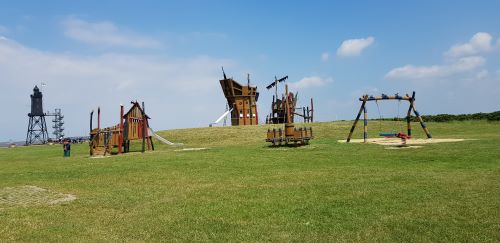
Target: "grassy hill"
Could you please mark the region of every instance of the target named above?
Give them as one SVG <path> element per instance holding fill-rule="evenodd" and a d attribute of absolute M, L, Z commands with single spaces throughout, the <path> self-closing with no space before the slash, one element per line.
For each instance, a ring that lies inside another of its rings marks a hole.
<path fill-rule="evenodd" d="M 0 241 L 273 241 L 500 241 L 500 123 L 480 121 L 457 122 L 428 124 L 435 138 L 457 138 L 476 139 L 455 143 L 428 144 L 419 149 L 387 150 L 383 146 L 370 144 L 340 144 L 337 139 L 345 139 L 351 124 L 347 122 L 319 123 L 312 124 L 315 136 L 310 146 L 271 148 L 263 142 L 268 126 L 203 128 L 163 131 L 158 134 L 172 141 L 184 143 L 186 148 L 207 148 L 199 151 L 184 151 L 180 148 L 157 143 L 155 152 L 136 153 L 97 159 L 88 157 L 88 144 L 73 145 L 72 158 L 62 158 L 62 146 L 38 146 L 0 149 Z M 76 196 L 76 200 L 60 204 L 47 205 L 43 204 L 20 205 L 6 203 L 8 187 L 10 191 L 28 185 Z M 370 136 L 376 136 L 380 131 L 387 132 L 400 129 L 401 124 L 385 121 L 370 123 Z M 415 137 L 425 138 L 419 126 L 414 123 Z M 359 128 L 354 136 L 361 139 L 361 132 Z"/>

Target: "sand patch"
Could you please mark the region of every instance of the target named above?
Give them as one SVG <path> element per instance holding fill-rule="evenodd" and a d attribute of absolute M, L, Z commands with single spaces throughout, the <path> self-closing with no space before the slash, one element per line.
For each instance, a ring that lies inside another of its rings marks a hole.
<path fill-rule="evenodd" d="M 196 151 L 205 150 L 208 148 L 183 148 L 185 149 L 181 149 L 173 150 L 178 152 L 181 151 Z"/>
<path fill-rule="evenodd" d="M 386 146 L 385 149 L 393 150 L 406 149 L 414 149 L 421 148 L 424 146 L 411 146 L 405 145 L 407 146 L 402 145 L 404 146 Z"/>
<path fill-rule="evenodd" d="M 0 188 L 0 207 L 11 207 L 20 206 L 24 207 L 33 206 L 48 205 L 52 205 L 70 202 L 76 199 L 75 195 L 61 193 L 43 188 L 35 186 L 25 185 L 27 186 L 8 187 Z"/>
<path fill-rule="evenodd" d="M 468 139 L 450 139 L 442 138 L 440 139 L 434 138 L 430 139 L 409 139 L 406 141 L 406 145 L 418 145 L 435 143 L 452 142 L 459 142 L 467 140 Z M 367 138 L 367 143 L 383 145 L 388 146 L 394 146 L 401 145 L 403 141 L 399 138 L 369 138 L 368 140 Z M 350 143 L 362 143 L 365 141 L 362 139 L 352 139 L 351 138 Z M 346 143 L 346 140 L 338 140 L 339 143 Z"/>
<path fill-rule="evenodd" d="M 97 155 L 95 156 L 89 156 L 89 158 L 94 159 L 99 159 L 113 157 L 108 155 L 106 156 L 101 155 Z"/>

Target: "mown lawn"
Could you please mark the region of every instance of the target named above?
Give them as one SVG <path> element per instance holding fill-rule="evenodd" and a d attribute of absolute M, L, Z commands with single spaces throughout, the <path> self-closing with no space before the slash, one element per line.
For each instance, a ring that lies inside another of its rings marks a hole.
<path fill-rule="evenodd" d="M 178 147 L 156 144 L 156 152 L 135 153 L 98 159 L 88 158 L 88 144 L 73 145 L 72 158 L 63 158 L 61 146 L 40 146 L 0 149 L 0 188 L 30 185 L 75 195 L 77 199 L 69 203 L 26 207 L 0 205 L 0 241 L 222 241 L 443 241 L 500 241 L 500 122 L 473 121 L 428 124 L 435 138 L 464 138 L 472 140 L 455 143 L 428 144 L 418 149 L 388 150 L 379 145 L 338 143 L 337 139 L 345 139 L 351 122 L 317 123 L 312 125 L 316 137 L 309 146 L 301 147 L 269 148 L 263 141 L 268 126 L 206 128 L 163 131 L 161 135 L 173 141 L 184 143 L 186 147 L 203 147 L 208 149 L 199 151 L 179 151 Z M 376 136 L 380 130 L 386 132 L 400 126 L 390 122 L 384 122 L 381 130 L 378 122 L 371 122 L 369 135 Z M 425 137 L 417 124 L 413 124 L 417 137 Z M 360 128 L 354 136 L 361 139 Z"/>

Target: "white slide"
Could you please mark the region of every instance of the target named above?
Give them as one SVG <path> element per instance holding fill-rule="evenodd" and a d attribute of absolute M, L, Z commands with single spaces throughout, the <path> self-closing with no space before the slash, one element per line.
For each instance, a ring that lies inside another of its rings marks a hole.
<path fill-rule="evenodd" d="M 154 132 L 153 129 L 149 128 L 149 131 L 151 135 L 161 142 L 168 145 L 173 146 L 181 146 L 184 144 L 180 143 L 174 143 L 162 137 Z"/>
<path fill-rule="evenodd" d="M 211 127 L 216 124 L 217 124 L 225 117 L 234 109 L 232 108 L 228 110 L 223 114 L 215 121 L 209 125 Z"/>

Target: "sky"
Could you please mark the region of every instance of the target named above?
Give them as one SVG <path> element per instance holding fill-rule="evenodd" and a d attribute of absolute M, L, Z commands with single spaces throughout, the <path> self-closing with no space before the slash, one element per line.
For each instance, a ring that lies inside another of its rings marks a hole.
<path fill-rule="evenodd" d="M 207 126 L 224 112 L 226 102 L 219 83 L 222 65 L 228 75 L 244 84 L 249 73 L 251 85 L 256 85 L 260 94 L 258 105 L 260 124 L 269 112 L 273 92 L 264 89 L 275 77 L 290 76 L 286 82 L 292 92 L 298 92 L 299 105 L 307 105 L 310 98 L 314 98 L 315 121 L 328 121 L 354 118 L 361 104 L 357 99 L 365 93 L 374 95 L 416 92 L 416 107 L 423 114 L 492 112 L 500 109 L 500 1 L 229 1 L 57 1 L 0 1 L 0 96 L 4 117 L 0 121 L 0 141 L 25 140 L 30 108 L 30 95 L 34 86 L 43 83 L 44 107 L 46 113 L 60 107 L 64 115 L 66 136 L 88 135 L 90 111 L 101 107 L 101 127 L 118 124 L 120 103 L 130 108 L 130 101 L 144 101 L 152 129 L 159 130 Z M 374 103 L 367 107 L 369 115 L 375 118 L 401 116 L 399 101 L 380 103 L 380 115 Z"/>

